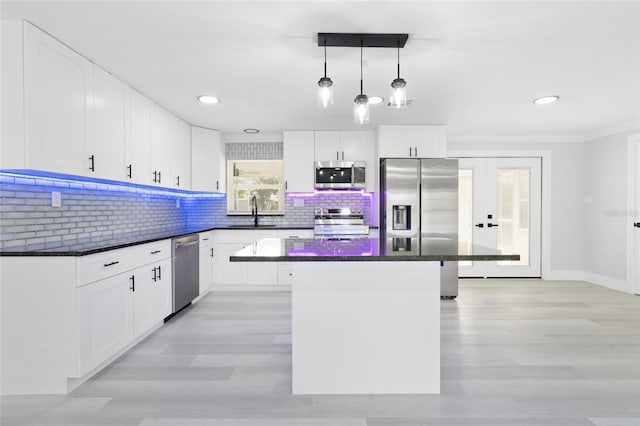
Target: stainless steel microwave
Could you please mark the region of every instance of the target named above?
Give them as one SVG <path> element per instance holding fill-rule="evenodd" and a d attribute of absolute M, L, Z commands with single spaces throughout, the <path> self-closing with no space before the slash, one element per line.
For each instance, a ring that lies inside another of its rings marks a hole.
<path fill-rule="evenodd" d="M 319 161 L 315 163 L 315 189 L 343 189 L 366 188 L 366 162 L 360 161 Z"/>

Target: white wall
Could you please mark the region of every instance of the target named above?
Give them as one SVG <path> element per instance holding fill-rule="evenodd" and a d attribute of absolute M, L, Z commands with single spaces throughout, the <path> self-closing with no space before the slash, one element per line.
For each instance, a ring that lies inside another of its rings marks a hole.
<path fill-rule="evenodd" d="M 543 279 L 581 279 L 583 268 L 583 191 L 583 143 L 579 141 L 569 142 L 520 142 L 516 141 L 492 142 L 463 142 L 449 141 L 448 146 L 449 155 L 460 151 L 496 153 L 520 151 L 524 153 L 539 152 L 551 153 L 549 162 L 543 161 L 543 183 L 547 175 L 551 174 L 550 188 L 543 188 L 543 199 L 549 195 L 550 205 L 549 223 L 543 223 L 543 227 L 549 226 L 549 253 L 542 253 L 543 265 Z M 544 194 L 545 190 L 551 190 L 550 194 Z"/>
<path fill-rule="evenodd" d="M 603 285 L 631 292 L 631 279 L 627 276 L 626 253 L 626 233 L 631 231 L 627 215 L 627 136 L 638 133 L 637 129 L 589 140 L 584 143 L 584 221 L 583 225 L 584 241 L 584 261 L 585 279 Z"/>

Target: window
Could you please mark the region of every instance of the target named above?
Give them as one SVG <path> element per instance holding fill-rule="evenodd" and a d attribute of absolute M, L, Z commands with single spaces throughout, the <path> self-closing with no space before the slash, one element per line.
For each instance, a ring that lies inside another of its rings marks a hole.
<path fill-rule="evenodd" d="M 232 215 L 246 215 L 251 214 L 252 206 L 251 200 L 255 196 L 258 206 L 258 214 L 263 215 L 284 215 L 284 169 L 282 160 L 227 160 L 227 214 Z"/>

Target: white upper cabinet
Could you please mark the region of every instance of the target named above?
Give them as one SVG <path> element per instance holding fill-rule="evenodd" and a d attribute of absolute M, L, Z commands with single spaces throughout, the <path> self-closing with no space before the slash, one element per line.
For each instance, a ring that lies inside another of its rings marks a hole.
<path fill-rule="evenodd" d="M 371 150 L 368 148 L 366 134 L 364 131 L 315 131 L 315 142 L 314 153 L 315 161 L 366 161 Z"/>
<path fill-rule="evenodd" d="M 88 175 L 89 160 L 85 149 L 92 98 L 92 63 L 59 42 L 31 25 L 24 22 L 24 65 L 26 168 L 80 175 Z"/>
<path fill-rule="evenodd" d="M 186 190 L 191 190 L 191 137 L 190 126 L 185 122 L 171 114 L 171 128 L 172 130 L 170 143 L 172 152 L 171 173 L 171 187 Z"/>
<path fill-rule="evenodd" d="M 150 158 L 151 154 L 151 116 L 150 118 L 152 104 L 149 100 L 131 89 L 130 96 L 129 144 L 127 150 L 127 172 L 130 178 L 128 178 L 131 182 L 148 185 L 153 184 Z"/>
<path fill-rule="evenodd" d="M 171 187 L 172 178 L 171 168 L 172 160 L 172 147 L 171 136 L 172 132 L 171 125 L 171 114 L 157 105 L 152 104 L 150 119 L 151 125 L 150 129 L 151 139 L 151 165 L 152 183 L 159 186 Z"/>
<path fill-rule="evenodd" d="M 285 131 L 283 134 L 283 150 L 285 185 L 286 192 L 314 192 L 314 131 Z"/>
<path fill-rule="evenodd" d="M 378 158 L 405 158 L 409 157 L 422 158 L 442 158 L 446 157 L 446 130 L 444 126 L 440 125 L 382 125 L 378 127 Z"/>
<path fill-rule="evenodd" d="M 115 180 L 129 180 L 129 171 L 125 163 L 126 151 L 128 143 L 128 122 L 130 118 L 129 87 L 115 77 L 96 66 L 93 66 L 93 104 L 89 136 L 86 145 L 86 150 L 89 161 L 89 170 L 92 176 Z"/>
<path fill-rule="evenodd" d="M 218 131 L 199 127 L 191 126 L 191 182 L 192 190 L 196 191 L 225 192 L 226 173 L 224 144 Z"/>

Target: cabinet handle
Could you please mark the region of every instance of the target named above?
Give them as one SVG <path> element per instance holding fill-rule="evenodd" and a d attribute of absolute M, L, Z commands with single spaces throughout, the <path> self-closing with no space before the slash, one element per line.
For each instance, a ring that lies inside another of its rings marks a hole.
<path fill-rule="evenodd" d="M 493 227 L 497 227 L 500 225 L 498 224 L 488 223 L 487 226 L 489 228 Z"/>
<path fill-rule="evenodd" d="M 336 151 L 336 160 L 339 161 L 339 151 Z"/>
<path fill-rule="evenodd" d="M 417 147 L 418 146 L 414 147 L 415 152 L 415 156 L 418 157 L 418 151 Z"/>
<path fill-rule="evenodd" d="M 153 182 L 156 183 L 157 183 L 157 171 L 154 170 L 153 174 L 154 178 L 153 176 Z"/>
<path fill-rule="evenodd" d="M 152 281 L 156 282 L 157 280 L 157 269 L 155 266 L 152 270 L 153 274 Z"/>
<path fill-rule="evenodd" d="M 159 253 L 161 253 L 161 250 L 153 250 L 155 251 L 151 251 L 150 254 L 153 255 Z"/>
<path fill-rule="evenodd" d="M 132 178 L 132 166 L 131 164 L 127 166 L 128 172 L 127 176 L 128 178 Z"/>
<path fill-rule="evenodd" d="M 176 186 L 180 186 L 180 176 L 176 176 Z"/>
<path fill-rule="evenodd" d="M 158 268 L 158 280 L 161 280 L 161 266 L 156 267 Z"/>
<path fill-rule="evenodd" d="M 409 150 L 409 157 L 412 157 L 412 147 L 410 147 Z"/>
<path fill-rule="evenodd" d="M 158 183 L 161 183 L 161 173 L 162 172 L 158 171 Z"/>
<path fill-rule="evenodd" d="M 203 241 L 205 241 L 209 240 L 208 236 L 207 238 L 203 238 Z"/>
<path fill-rule="evenodd" d="M 213 259 L 214 255 L 214 249 L 212 248 L 210 249 L 211 251 L 210 257 L 212 257 Z"/>
<path fill-rule="evenodd" d="M 216 181 L 216 190 L 219 190 L 219 181 Z"/>
<path fill-rule="evenodd" d="M 89 168 L 90 171 L 95 172 L 95 156 L 93 155 L 92 154 L 89 158 L 91 164 Z"/>
<path fill-rule="evenodd" d="M 483 223 L 479 223 L 474 225 L 477 227 L 482 228 L 484 227 L 484 224 Z"/>
<path fill-rule="evenodd" d="M 135 275 L 132 275 L 130 278 L 131 283 L 130 290 L 133 290 L 131 291 L 135 292 Z"/>
<path fill-rule="evenodd" d="M 285 181 L 285 190 L 288 190 L 288 181 Z"/>
<path fill-rule="evenodd" d="M 341 155 L 342 153 L 342 160 L 344 160 L 344 151 L 342 151 Z"/>
<path fill-rule="evenodd" d="M 119 263 L 119 261 L 115 261 L 102 265 L 105 267 L 109 267 L 115 265 Z"/>

